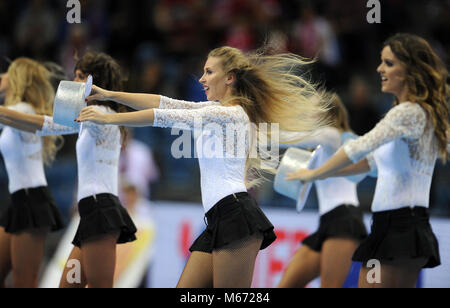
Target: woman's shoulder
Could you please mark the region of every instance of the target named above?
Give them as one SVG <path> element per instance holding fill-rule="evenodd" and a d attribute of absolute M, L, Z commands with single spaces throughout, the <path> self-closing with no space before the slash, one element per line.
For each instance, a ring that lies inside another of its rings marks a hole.
<path fill-rule="evenodd" d="M 391 109 L 386 116 L 388 116 L 405 119 L 413 117 L 417 117 L 426 118 L 426 110 L 418 103 L 416 102 L 406 101 L 397 105 L 392 108 Z"/>
<path fill-rule="evenodd" d="M 238 104 L 234 105 L 230 105 L 215 104 L 204 108 L 202 110 L 208 114 L 212 114 L 223 120 L 227 123 L 230 119 L 233 122 L 243 122 L 241 121 L 248 122 L 249 120 L 249 116 L 245 110 L 242 106 Z"/>
<path fill-rule="evenodd" d="M 421 105 L 417 102 L 407 101 L 405 101 L 393 107 L 391 110 L 395 110 L 409 113 L 414 112 L 425 112 L 425 111 Z"/>
<path fill-rule="evenodd" d="M 14 104 L 6 106 L 8 108 L 12 110 L 13 110 L 25 113 L 36 114 L 36 112 L 34 108 L 30 103 L 23 102 L 19 102 Z"/>

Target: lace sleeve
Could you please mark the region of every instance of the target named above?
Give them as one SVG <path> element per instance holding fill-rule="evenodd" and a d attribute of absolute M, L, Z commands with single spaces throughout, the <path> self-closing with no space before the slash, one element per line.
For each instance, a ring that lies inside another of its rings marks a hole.
<path fill-rule="evenodd" d="M 188 129 L 192 130 L 197 128 L 201 129 L 204 125 L 211 124 L 221 125 L 222 127 L 228 123 L 242 123 L 248 119 L 243 109 L 239 106 L 228 107 L 222 106 L 209 106 L 204 108 L 196 109 L 154 109 L 154 122 L 153 126 L 165 128 L 169 127 L 171 128 Z"/>
<path fill-rule="evenodd" d="M 294 132 L 284 131 L 280 131 L 280 142 L 284 141 L 289 143 L 280 143 L 280 148 L 297 147 L 310 148 L 314 148 L 320 145 L 328 147 L 333 149 L 337 149 L 341 146 L 341 141 L 340 134 L 338 130 L 332 127 L 326 127 L 316 131 L 312 133 Z M 292 140 L 300 140 L 293 142 L 288 142 Z"/>
<path fill-rule="evenodd" d="M 427 118 L 425 111 L 417 104 L 408 102 L 405 102 L 391 109 L 387 114 L 384 119 L 379 122 L 372 130 L 363 136 L 355 140 L 351 140 L 345 144 L 343 148 L 350 159 L 355 163 L 377 148 L 397 138 L 418 139 L 423 133 L 425 129 Z"/>
<path fill-rule="evenodd" d="M 160 104 L 159 109 L 197 109 L 209 106 L 217 106 L 221 104 L 218 102 L 213 102 L 209 101 L 205 102 L 190 102 L 182 100 L 178 100 L 166 97 L 161 95 Z"/>
<path fill-rule="evenodd" d="M 75 134 L 79 132 L 79 129 L 74 128 L 54 123 L 53 118 L 48 116 L 44 116 L 44 123 L 42 129 L 36 132 L 36 135 L 40 136 L 44 136 L 61 135 Z"/>

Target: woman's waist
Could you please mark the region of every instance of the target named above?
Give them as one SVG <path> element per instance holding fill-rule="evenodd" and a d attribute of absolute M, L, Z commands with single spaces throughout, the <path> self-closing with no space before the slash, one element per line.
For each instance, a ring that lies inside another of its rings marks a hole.
<path fill-rule="evenodd" d="M 77 200 L 80 201 L 85 198 L 90 197 L 95 195 L 106 194 L 118 195 L 118 184 L 111 181 L 107 181 L 103 180 L 102 182 L 96 182 L 91 180 L 85 182 L 79 181 L 78 190 L 78 196 Z"/>
<path fill-rule="evenodd" d="M 218 201 L 207 211 L 205 215 L 209 222 L 213 217 L 217 216 L 219 217 L 224 216 L 228 213 L 241 206 L 242 202 L 255 202 L 251 196 L 246 191 L 242 191 L 227 195 L 222 198 Z"/>
<path fill-rule="evenodd" d="M 116 195 L 109 193 L 97 193 L 99 194 L 94 194 L 84 197 L 78 201 L 78 210 L 81 217 L 83 217 L 90 214 L 94 211 L 99 208 L 105 208 L 121 206 L 120 200 Z"/>
<path fill-rule="evenodd" d="M 42 186 L 47 186 L 47 182 L 44 170 L 42 164 L 35 168 L 23 168 L 25 166 L 21 166 L 22 168 L 11 168 L 9 171 L 7 167 L 7 170 L 10 194 L 20 190 Z"/>
<path fill-rule="evenodd" d="M 217 182 L 215 182 L 214 185 L 202 185 L 202 201 L 204 208 L 205 213 L 206 213 L 217 204 L 225 204 L 227 200 L 232 200 L 230 196 L 243 192 L 247 193 L 247 189 L 244 183 L 225 183 L 221 182 L 219 186 Z"/>
<path fill-rule="evenodd" d="M 372 218 L 373 226 L 373 230 L 384 230 L 390 226 L 400 228 L 409 228 L 414 225 L 429 224 L 429 212 L 426 207 L 418 206 L 408 206 L 389 210 L 374 212 Z"/>

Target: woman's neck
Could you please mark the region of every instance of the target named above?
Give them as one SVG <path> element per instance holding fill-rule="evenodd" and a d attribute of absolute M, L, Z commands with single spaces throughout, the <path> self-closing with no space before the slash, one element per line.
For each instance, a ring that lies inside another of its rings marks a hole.
<path fill-rule="evenodd" d="M 401 92 L 397 97 L 397 98 L 400 104 L 401 103 L 408 101 L 409 93 L 408 89 L 405 86 Z"/>

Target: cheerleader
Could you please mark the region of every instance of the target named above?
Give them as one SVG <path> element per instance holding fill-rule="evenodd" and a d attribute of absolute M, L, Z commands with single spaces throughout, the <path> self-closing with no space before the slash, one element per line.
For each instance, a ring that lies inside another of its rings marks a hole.
<path fill-rule="evenodd" d="M 314 182 L 318 196 L 320 220 L 319 229 L 314 233 L 303 240 L 302 245 L 295 255 L 286 269 L 278 287 L 304 287 L 314 279 L 320 276 L 321 280 L 321 287 L 325 288 L 330 287 L 339 288 L 343 286 L 352 264 L 352 256 L 361 241 L 367 237 L 367 232 L 362 217 L 362 212 L 359 207 L 359 203 L 355 183 L 343 177 L 338 177 L 322 180 L 318 180 Z M 328 113 L 331 125 L 320 130 L 305 138 L 294 146 L 306 148 L 316 148 L 319 144 L 323 150 L 318 162 L 319 166 L 327 161 L 338 149 L 341 145 L 341 134 L 350 131 L 347 112 L 339 96 L 335 95 Z"/>
<path fill-rule="evenodd" d="M 12 269 L 14 287 L 27 288 L 37 287 L 39 270 L 43 258 L 45 241 L 48 232 L 62 229 L 64 225 L 58 209 L 48 187 L 44 171 L 44 163 L 49 166 L 54 159 L 58 149 L 56 137 L 49 137 L 41 138 L 31 133 L 22 131 L 9 127 L 3 127 L 0 138 L 0 151 L 3 156 L 9 181 L 8 189 L 11 195 L 11 205 L 0 215 L 0 285 L 3 285 L 6 277 Z M 28 58 L 17 58 L 9 67 L 7 73 L 2 75 L 0 88 L 0 92 L 5 95 L 5 107 L 0 107 L 0 127 L 10 124 L 10 120 L 2 116 L 8 111 L 16 111 L 28 114 L 51 115 L 52 111 L 52 106 L 54 91 L 50 82 L 50 73 L 40 64 Z M 26 130 L 27 126 L 23 124 L 22 128 Z"/>
<path fill-rule="evenodd" d="M 255 261 L 258 251 L 270 245 L 276 238 L 273 226 L 247 191 L 255 174 L 260 170 L 261 156 L 249 157 L 251 144 L 255 141 L 248 128 L 250 124 L 271 123 L 280 123 L 280 128 L 295 131 L 315 130 L 320 126 L 320 116 L 324 113 L 322 104 L 309 102 L 308 98 L 316 94 L 315 89 L 302 79 L 292 74 L 296 67 L 301 66 L 305 63 L 293 55 L 273 56 L 244 55 L 238 48 L 222 47 L 211 51 L 204 66 L 204 73 L 200 80 L 209 102 L 195 103 L 176 100 L 159 95 L 110 92 L 94 86 L 93 93 L 89 100 L 110 99 L 142 111 L 113 115 L 105 114 L 91 107 L 85 109 L 80 113 L 79 121 L 92 121 L 96 123 L 132 126 L 174 127 L 193 130 L 197 121 L 201 122 L 203 129 L 197 141 L 197 149 L 204 149 L 199 154 L 201 181 L 202 201 L 206 215 L 207 228 L 196 240 L 190 248 L 191 254 L 178 283 L 178 287 L 251 287 Z M 216 155 L 207 155 L 206 150 L 215 151 Z M 227 128 L 233 128 L 231 135 L 227 136 Z M 224 136 L 229 137 L 225 142 Z"/>
<path fill-rule="evenodd" d="M 116 126 L 102 126 L 91 123 L 85 123 L 82 128 L 76 145 L 78 172 L 78 208 L 81 219 L 73 241 L 74 247 L 68 260 L 79 260 L 81 265 L 81 281 L 74 283 L 66 277 L 72 268 L 66 266 L 60 282 L 60 287 L 71 287 L 112 288 L 116 258 L 116 244 L 135 241 L 136 228 L 128 213 L 122 206 L 118 198 L 118 165 L 121 148 L 121 142 L 123 129 Z M 94 80 L 107 89 L 116 90 L 121 90 L 121 75 L 120 68 L 116 61 L 106 54 L 100 53 L 88 53 L 77 62 L 75 69 L 75 81 L 86 82 L 88 75 L 92 75 Z M 26 114 L 10 112 L 7 117 L 17 125 L 28 125 L 38 136 L 78 134 L 79 130 L 53 123 L 53 118 L 46 116 L 31 116 Z M 120 110 L 120 106 L 112 102 L 97 102 L 93 101 L 89 104 L 97 110 L 109 114 L 113 114 Z"/>
<path fill-rule="evenodd" d="M 363 262 L 359 280 L 359 287 L 415 287 L 421 269 L 437 267 L 440 263 L 438 243 L 429 223 L 429 195 L 433 171 L 438 155 L 446 162 L 447 154 L 448 105 L 446 101 L 449 91 L 446 82 L 448 75 L 446 68 L 435 52 L 425 40 L 417 36 L 409 34 L 397 34 L 387 40 L 381 53 L 381 63 L 377 69 L 381 79 L 382 92 L 394 94 L 395 98 L 394 106 L 371 132 L 347 143 L 320 168 L 313 170 L 300 170 L 288 176 L 289 179 L 299 179 L 303 181 L 312 181 L 332 176 L 377 170 L 378 176 L 374 199 L 372 204 L 373 218 L 371 235 L 357 248 L 352 260 Z M 371 260 L 378 260 L 381 265 L 381 276 L 376 279 L 366 279 L 371 268 L 366 265 Z"/>

